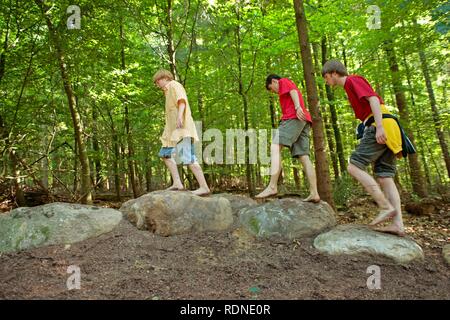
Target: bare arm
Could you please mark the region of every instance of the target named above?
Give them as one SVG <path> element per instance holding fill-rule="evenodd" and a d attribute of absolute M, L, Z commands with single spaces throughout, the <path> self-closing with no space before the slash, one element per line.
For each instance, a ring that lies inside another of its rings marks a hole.
<path fill-rule="evenodd" d="M 373 114 L 376 125 L 377 130 L 376 131 L 376 137 L 377 143 L 381 144 L 385 144 L 387 140 L 387 139 L 382 122 L 382 114 L 379 100 L 376 96 L 372 96 L 370 97 L 366 97 L 370 104 L 371 109 Z"/>
<path fill-rule="evenodd" d="M 306 119 L 300 104 L 300 101 L 298 93 L 296 90 L 291 90 L 289 93 L 294 103 L 294 104 L 296 111 L 297 117 L 301 120 L 306 121 Z"/>
<path fill-rule="evenodd" d="M 177 103 L 178 103 L 178 111 L 177 124 L 177 128 L 182 128 L 183 126 L 183 117 L 186 106 L 185 100 L 183 99 L 179 99 Z"/>

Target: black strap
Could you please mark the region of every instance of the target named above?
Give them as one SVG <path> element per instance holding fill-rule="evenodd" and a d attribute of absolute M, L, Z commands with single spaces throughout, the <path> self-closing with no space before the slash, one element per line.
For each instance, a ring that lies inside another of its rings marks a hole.
<path fill-rule="evenodd" d="M 400 127 L 400 125 L 398 119 L 394 115 L 390 114 L 382 114 L 382 118 L 384 119 L 387 118 L 391 118 L 396 120 Z M 371 126 L 374 122 L 375 121 L 373 116 L 370 117 L 370 118 L 366 120 L 365 125 L 366 126 Z"/>

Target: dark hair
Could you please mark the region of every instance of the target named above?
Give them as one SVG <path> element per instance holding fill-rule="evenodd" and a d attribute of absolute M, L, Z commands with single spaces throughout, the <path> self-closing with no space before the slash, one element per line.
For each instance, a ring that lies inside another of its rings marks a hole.
<path fill-rule="evenodd" d="M 323 66 L 322 71 L 322 75 L 323 77 L 328 73 L 332 74 L 331 73 L 335 72 L 341 76 L 348 76 L 348 72 L 346 68 L 340 61 L 336 60 L 328 60 Z"/>
<path fill-rule="evenodd" d="M 281 77 L 275 74 L 270 74 L 266 79 L 266 85 L 265 85 L 267 90 L 269 90 L 269 86 L 272 82 L 273 78 L 274 79 L 278 80 L 282 78 Z"/>

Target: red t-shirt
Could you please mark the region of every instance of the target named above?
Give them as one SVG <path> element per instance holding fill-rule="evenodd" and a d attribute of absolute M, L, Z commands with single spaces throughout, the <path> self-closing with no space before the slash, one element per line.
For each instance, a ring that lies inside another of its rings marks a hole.
<path fill-rule="evenodd" d="M 296 90 L 298 92 L 300 104 L 304 114 L 307 121 L 312 123 L 311 114 L 306 110 L 303 98 L 301 93 L 297 87 L 292 81 L 287 78 L 281 78 L 278 82 L 279 86 L 279 90 L 278 94 L 281 107 L 282 111 L 282 116 L 281 120 L 297 119 L 297 117 L 294 103 L 291 97 L 289 92 L 292 90 Z"/>
<path fill-rule="evenodd" d="M 373 89 L 365 78 L 361 76 L 355 75 L 349 75 L 346 80 L 344 87 L 344 89 L 346 92 L 350 103 L 355 113 L 356 118 L 362 121 L 364 121 L 372 112 L 369 101 L 365 98 L 368 97 L 375 96 L 380 100 L 380 104 L 384 104 L 382 99 Z"/>

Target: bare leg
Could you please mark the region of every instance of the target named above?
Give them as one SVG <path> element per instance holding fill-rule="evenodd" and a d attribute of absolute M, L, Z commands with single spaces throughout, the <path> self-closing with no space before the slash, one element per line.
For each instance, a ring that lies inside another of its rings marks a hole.
<path fill-rule="evenodd" d="M 309 196 L 303 201 L 317 203 L 320 201 L 320 197 L 318 193 L 317 186 L 317 182 L 315 170 L 312 164 L 308 155 L 303 155 L 305 156 L 300 156 L 299 159 L 301 162 L 307 177 L 309 184 L 310 193 Z"/>
<path fill-rule="evenodd" d="M 193 194 L 201 196 L 210 194 L 210 190 L 208 186 L 201 167 L 198 163 L 194 163 L 187 166 L 189 167 L 189 168 L 193 173 L 197 180 L 199 184 L 199 189 L 192 191 Z"/>
<path fill-rule="evenodd" d="M 351 163 L 348 166 L 348 172 L 357 180 L 362 184 L 366 191 L 370 194 L 377 204 L 380 209 L 380 213 L 369 225 L 375 225 L 380 223 L 388 219 L 392 218 L 396 215 L 396 211 L 392 204 L 388 201 L 377 183 L 372 176 L 367 173 Z"/>
<path fill-rule="evenodd" d="M 175 161 L 171 158 L 162 158 L 165 164 L 168 168 L 170 172 L 173 181 L 173 185 L 167 189 L 165 190 L 177 190 L 184 189 L 184 187 L 181 181 L 177 167 L 177 165 Z"/>
<path fill-rule="evenodd" d="M 386 196 L 390 202 L 394 207 L 396 211 L 396 215 L 393 218 L 392 224 L 382 228 L 377 228 L 378 231 L 393 233 L 403 237 L 404 233 L 404 226 L 402 217 L 400 196 L 394 181 L 393 178 L 381 178 L 381 177 L 377 179 L 381 186 Z"/>
<path fill-rule="evenodd" d="M 272 144 L 271 147 L 271 177 L 270 182 L 266 189 L 259 194 L 254 197 L 257 198 L 265 198 L 274 195 L 276 195 L 278 191 L 277 186 L 278 181 L 281 171 L 281 151 L 282 145 L 276 144 Z"/>

